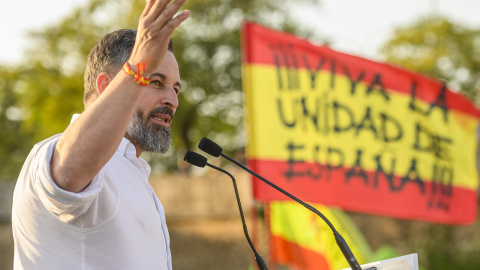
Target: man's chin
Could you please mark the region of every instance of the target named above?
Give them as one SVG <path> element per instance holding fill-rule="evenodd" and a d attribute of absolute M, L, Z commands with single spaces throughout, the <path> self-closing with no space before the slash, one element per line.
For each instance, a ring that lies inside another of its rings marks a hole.
<path fill-rule="evenodd" d="M 170 127 L 157 122 L 152 120 L 150 116 L 148 119 L 143 118 L 143 111 L 137 111 L 132 120 L 127 130 L 127 137 L 135 146 L 140 148 L 144 151 L 156 153 L 165 153 L 169 151 L 171 144 Z"/>

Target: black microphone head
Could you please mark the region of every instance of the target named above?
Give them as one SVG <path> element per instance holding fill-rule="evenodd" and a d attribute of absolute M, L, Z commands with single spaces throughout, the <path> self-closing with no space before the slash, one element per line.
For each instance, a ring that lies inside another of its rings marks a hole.
<path fill-rule="evenodd" d="M 185 161 L 195 166 L 201 167 L 205 167 L 205 166 L 207 162 L 207 158 L 202 155 L 192 151 L 187 151 L 184 157 L 184 161 Z"/>
<path fill-rule="evenodd" d="M 207 153 L 215 157 L 219 157 L 222 152 L 222 148 L 217 144 L 209 139 L 205 137 L 199 142 L 198 147 L 198 148 Z"/>

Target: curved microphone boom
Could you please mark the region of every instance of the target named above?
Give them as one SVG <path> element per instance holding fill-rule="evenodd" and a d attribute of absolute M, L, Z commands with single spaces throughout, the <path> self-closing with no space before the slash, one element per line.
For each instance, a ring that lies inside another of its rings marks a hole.
<path fill-rule="evenodd" d="M 200 142 L 198 146 L 201 150 L 215 157 L 221 156 L 229 160 L 256 177 L 285 195 L 303 206 L 316 214 L 325 221 L 332 231 L 337 244 L 345 257 L 352 270 L 362 270 L 357 260 L 346 242 L 342 236 L 338 232 L 333 225 L 323 214 L 313 207 L 299 199 L 266 179 L 243 165 L 235 160 L 227 156 L 222 153 L 222 148 L 217 144 L 209 139 L 204 137 Z"/>
<path fill-rule="evenodd" d="M 207 158 L 202 155 L 192 151 L 187 151 L 184 157 L 184 161 L 185 161 L 195 166 L 204 168 L 202 167 L 208 166 L 214 169 L 224 173 L 228 175 L 232 180 L 239 210 L 243 226 L 244 233 L 246 237 L 248 243 L 253 251 L 255 260 L 259 269 L 262 270 L 268 270 L 267 266 L 263 259 L 258 253 L 255 249 L 249 237 L 240 200 L 238 191 L 235 179 L 230 173 L 220 168 L 210 164 L 207 162 Z"/>

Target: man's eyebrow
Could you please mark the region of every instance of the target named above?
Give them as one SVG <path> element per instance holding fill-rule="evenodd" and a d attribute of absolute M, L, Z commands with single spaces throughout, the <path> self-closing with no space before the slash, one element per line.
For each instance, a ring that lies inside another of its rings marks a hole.
<path fill-rule="evenodd" d="M 151 78 L 155 76 L 157 76 L 163 79 L 164 80 L 166 80 L 166 76 L 163 74 L 156 72 L 151 74 Z M 181 84 L 178 80 L 174 85 L 179 86 L 177 87 L 181 88 Z"/>

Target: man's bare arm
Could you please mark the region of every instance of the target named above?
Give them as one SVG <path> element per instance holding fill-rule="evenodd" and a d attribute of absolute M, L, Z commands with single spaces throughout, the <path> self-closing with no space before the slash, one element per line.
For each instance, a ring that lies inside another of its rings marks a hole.
<path fill-rule="evenodd" d="M 53 179 L 58 186 L 68 191 L 81 192 L 114 154 L 124 135 L 136 108 L 141 99 L 145 86 L 141 86 L 135 83 L 132 76 L 119 72 L 96 101 L 80 115 L 78 119 L 67 128 L 59 140 L 52 157 L 50 171 Z M 189 16 L 189 11 L 184 11 L 173 19 L 174 15 L 180 8 L 186 0 L 176 0 L 169 5 L 170 0 L 149 0 L 140 18 L 136 41 L 131 56 L 128 62 L 136 73 L 136 63 L 145 63 L 146 68 L 144 74 L 147 78 L 161 63 L 167 51 L 169 39 L 175 29 Z"/>

